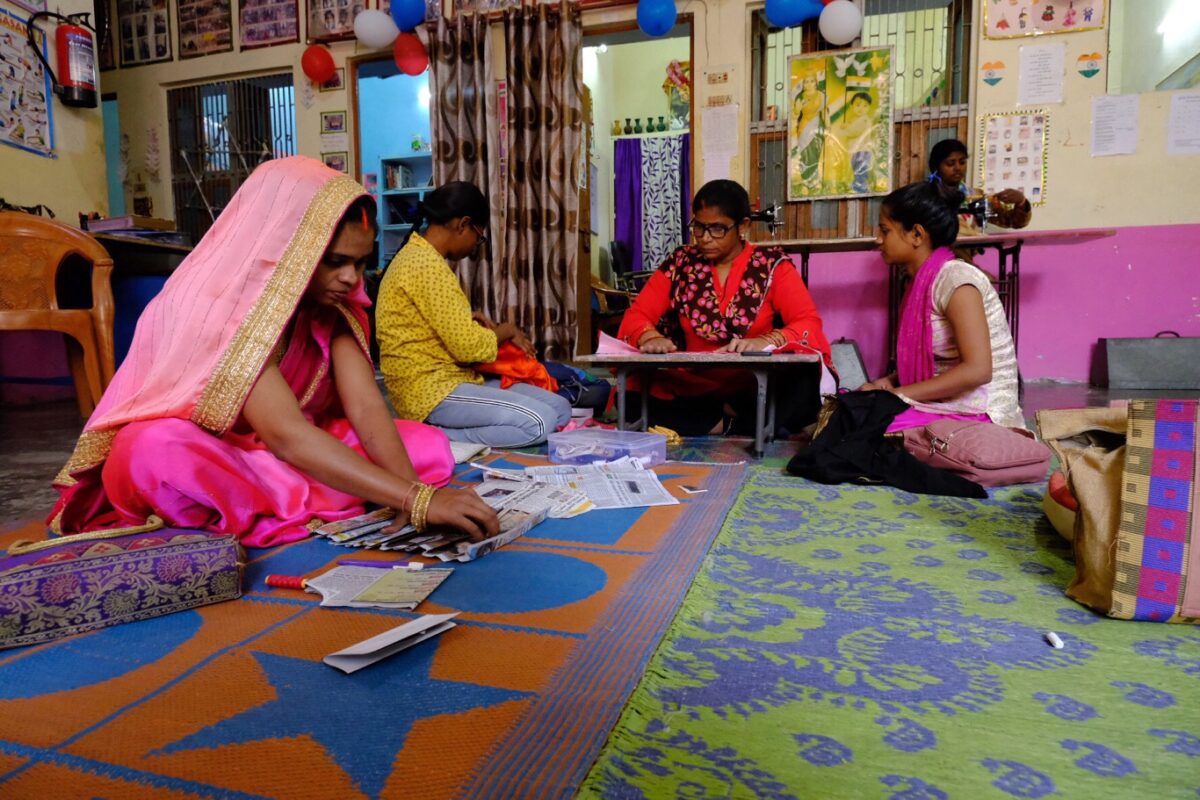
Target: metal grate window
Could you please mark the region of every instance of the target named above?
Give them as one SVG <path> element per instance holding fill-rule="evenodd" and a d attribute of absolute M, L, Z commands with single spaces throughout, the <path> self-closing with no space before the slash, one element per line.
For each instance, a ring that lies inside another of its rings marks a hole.
<path fill-rule="evenodd" d="M 184 87 L 168 91 L 173 192 L 176 221 L 180 230 L 190 234 L 194 243 L 200 239 L 254 168 L 263 161 L 296 154 L 295 119 L 293 77 L 290 71 L 286 73 Z"/>
<path fill-rule="evenodd" d="M 893 185 L 898 187 L 923 177 L 931 144 L 945 138 L 967 139 L 970 44 L 972 37 L 972 0 L 864 0 L 865 14 L 861 47 L 893 46 L 895 122 Z M 786 202 L 787 138 L 787 60 L 790 55 L 837 49 L 820 38 L 815 19 L 791 29 L 772 28 L 761 9 L 752 13 L 752 66 L 750 195 L 763 209 L 779 203 L 784 209 L 784 223 L 778 238 L 813 238 L 870 235 L 880 198 Z M 766 230 L 755 233 L 766 239 Z"/>

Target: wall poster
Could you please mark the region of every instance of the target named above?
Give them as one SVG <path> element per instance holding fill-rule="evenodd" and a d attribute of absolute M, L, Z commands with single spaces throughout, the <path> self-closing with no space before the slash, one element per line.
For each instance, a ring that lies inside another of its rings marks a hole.
<path fill-rule="evenodd" d="M 239 15 L 240 49 L 245 50 L 295 42 L 299 42 L 298 0 L 239 0 Z"/>
<path fill-rule="evenodd" d="M 1045 110 L 1019 111 L 981 115 L 979 129 L 980 140 L 977 161 L 981 166 L 981 189 L 989 194 L 1008 189 L 1019 189 L 1033 206 L 1045 203 L 1049 116 Z"/>
<path fill-rule="evenodd" d="M 178 43 L 180 59 L 231 51 L 233 47 L 232 38 L 232 17 L 231 0 L 177 0 Z"/>
<path fill-rule="evenodd" d="M 117 16 L 121 66 L 126 67 L 172 60 L 169 30 L 169 19 L 168 0 L 117 0 Z"/>
<path fill-rule="evenodd" d="M 0 142 L 48 157 L 53 157 L 54 140 L 52 110 L 50 103 L 51 89 L 49 77 L 37 55 L 29 45 L 26 32 L 25 18 L 0 7 Z M 42 54 L 46 55 L 46 37 L 44 31 L 35 27 L 37 42 Z"/>
<path fill-rule="evenodd" d="M 325 42 L 349 39 L 354 37 L 353 22 L 358 13 L 365 9 L 367 0 L 308 0 L 308 37 L 309 41 Z"/>
<path fill-rule="evenodd" d="M 426 11 L 425 18 L 425 23 L 435 23 L 441 15 L 441 0 L 425 0 Z M 391 0 L 379 0 L 378 5 L 378 9 L 390 14 Z"/>
<path fill-rule="evenodd" d="M 893 161 L 892 47 L 839 51 L 790 56 L 788 60 L 788 201 L 882 195 L 891 190 Z"/>
<path fill-rule="evenodd" d="M 1106 0 L 983 0 L 985 20 L 985 37 L 992 39 L 1075 32 L 1100 29 L 1105 26 Z"/>

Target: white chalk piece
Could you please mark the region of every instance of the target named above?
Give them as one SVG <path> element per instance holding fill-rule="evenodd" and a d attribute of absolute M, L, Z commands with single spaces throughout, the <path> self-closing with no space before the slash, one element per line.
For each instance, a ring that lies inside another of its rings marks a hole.
<path fill-rule="evenodd" d="M 1044 636 L 1045 640 L 1055 649 L 1063 649 L 1064 644 L 1060 637 L 1055 632 L 1047 632 Z"/>

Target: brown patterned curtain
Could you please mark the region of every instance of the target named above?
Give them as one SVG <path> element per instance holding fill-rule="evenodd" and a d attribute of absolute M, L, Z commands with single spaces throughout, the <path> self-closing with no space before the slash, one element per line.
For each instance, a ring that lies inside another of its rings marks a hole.
<path fill-rule="evenodd" d="M 503 232 L 503 185 L 498 167 L 488 154 L 499 152 L 496 125 L 496 81 L 493 67 L 487 14 L 460 13 L 450 20 L 440 15 L 435 28 L 428 25 L 418 27 L 419 34 L 430 55 L 431 133 L 433 145 L 433 175 L 436 186 L 455 180 L 469 181 L 478 186 L 491 201 L 492 219 L 490 224 L 491 254 L 499 254 L 497 234 Z M 500 310 L 489 253 L 485 251 L 479 260 L 464 259 L 456 265 L 458 277 L 473 307 L 496 319 Z"/>
<path fill-rule="evenodd" d="M 504 12 L 507 78 L 507 157 L 505 229 L 502 250 L 492 250 L 498 262 L 495 277 L 502 318 L 512 320 L 538 342 L 548 359 L 564 360 L 573 357 L 577 331 L 576 308 L 576 273 L 578 260 L 580 151 L 583 119 L 582 104 L 581 17 L 577 5 L 565 3 L 555 9 L 541 3 Z"/>

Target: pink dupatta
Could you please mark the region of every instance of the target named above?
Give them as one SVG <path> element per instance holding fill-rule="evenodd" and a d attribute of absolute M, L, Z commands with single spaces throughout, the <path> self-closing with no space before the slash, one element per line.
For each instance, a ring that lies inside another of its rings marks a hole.
<path fill-rule="evenodd" d="M 897 376 L 901 387 L 929 379 L 935 376 L 935 364 L 933 347 L 932 296 L 934 283 L 943 266 L 955 256 L 949 247 L 940 247 L 932 252 L 917 272 L 902 303 L 897 340 Z"/>

